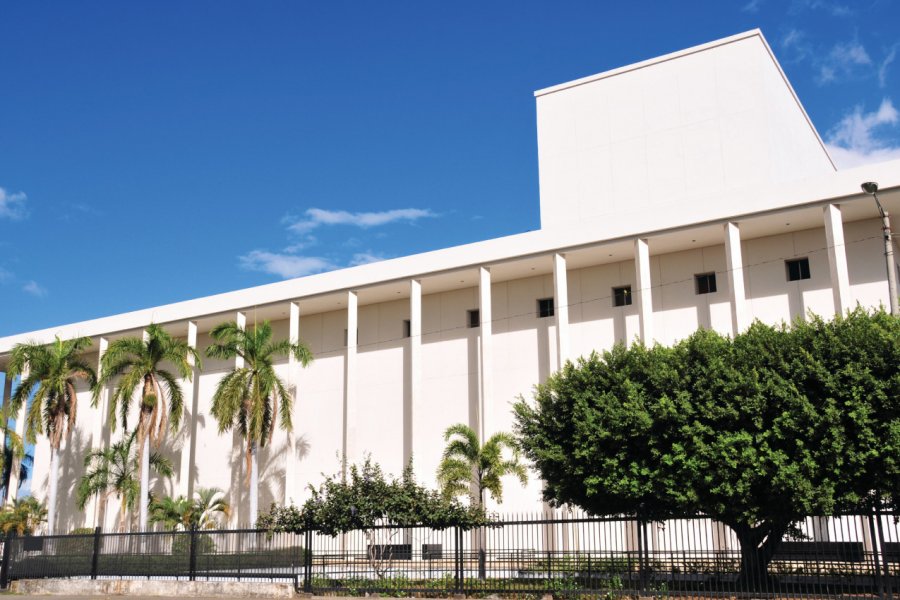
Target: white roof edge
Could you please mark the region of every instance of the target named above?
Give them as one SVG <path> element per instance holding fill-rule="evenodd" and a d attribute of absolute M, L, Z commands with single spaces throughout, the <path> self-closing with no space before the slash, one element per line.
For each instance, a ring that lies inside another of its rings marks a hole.
<path fill-rule="evenodd" d="M 757 36 L 764 40 L 761 29 L 757 28 L 751 30 L 671 53 L 585 77 L 541 89 L 534 92 L 534 96 L 538 97 L 625 73 L 641 69 L 714 48 Z"/>
<path fill-rule="evenodd" d="M 749 198 L 766 198 L 765 202 L 744 213 L 736 214 L 722 211 L 702 221 L 648 225 L 646 217 L 605 232 L 599 224 L 589 223 L 577 231 L 567 228 L 534 231 L 417 254 L 365 265 L 203 297 L 155 307 L 8 336 L 0 338 L 0 354 L 6 354 L 17 342 L 51 340 L 55 334 L 63 337 L 112 335 L 118 332 L 136 330 L 152 322 L 163 324 L 179 322 L 266 305 L 416 278 L 554 252 L 571 250 L 590 245 L 636 237 L 651 237 L 675 230 L 752 217 L 777 210 L 794 208 L 861 196 L 860 182 L 870 180 L 878 180 L 883 191 L 900 187 L 900 159 L 890 161 L 838 171 L 826 177 L 820 176 L 785 186 L 750 189 L 743 193 Z"/>

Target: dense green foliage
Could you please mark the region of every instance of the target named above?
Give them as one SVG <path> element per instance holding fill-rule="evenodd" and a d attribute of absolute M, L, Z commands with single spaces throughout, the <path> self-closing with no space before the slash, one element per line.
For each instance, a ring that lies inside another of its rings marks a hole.
<path fill-rule="evenodd" d="M 415 482 L 410 465 L 400 478 L 387 478 L 377 464 L 368 459 L 361 465 L 351 465 L 345 482 L 338 476 L 328 476 L 318 489 L 311 487 L 312 497 L 305 502 L 302 508 L 273 506 L 269 513 L 261 515 L 257 524 L 260 528 L 276 531 L 298 532 L 310 527 L 330 535 L 356 530 L 366 531 L 378 527 L 390 526 L 400 528 L 419 525 L 435 529 L 444 529 L 455 526 L 468 530 L 491 522 L 481 507 L 464 505 L 433 490 L 428 489 Z"/>
<path fill-rule="evenodd" d="M 502 432 L 495 433 L 482 446 L 474 429 L 464 424 L 460 423 L 451 426 L 445 431 L 444 438 L 448 443 L 444 451 L 437 473 L 437 480 L 445 496 L 452 498 L 475 493 L 474 502 L 483 506 L 485 490 L 498 503 L 502 502 L 502 477 L 513 474 L 524 487 L 527 483 L 527 470 L 519 461 L 519 455 L 514 439 L 510 434 Z M 508 457 L 503 454 L 504 449 L 509 453 Z"/>
<path fill-rule="evenodd" d="M 742 542 L 745 570 L 766 565 L 785 532 L 803 516 L 866 509 L 881 501 L 896 509 L 900 503 L 900 320 L 882 311 L 870 314 L 861 308 L 830 322 L 815 317 L 787 328 L 756 323 L 733 340 L 704 329 L 672 347 L 618 346 L 601 357 L 595 354 L 565 368 L 536 389 L 534 402 L 519 401 L 515 406 L 517 431 L 522 447 L 546 483 L 544 498 L 557 504 L 571 503 L 595 514 L 640 514 L 642 518 L 657 519 L 701 511 L 730 526 Z"/>

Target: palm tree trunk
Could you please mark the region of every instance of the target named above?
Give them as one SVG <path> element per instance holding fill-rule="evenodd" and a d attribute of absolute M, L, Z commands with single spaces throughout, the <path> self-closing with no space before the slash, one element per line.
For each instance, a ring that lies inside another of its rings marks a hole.
<path fill-rule="evenodd" d="M 258 474 L 258 455 L 257 444 L 253 440 L 250 447 L 251 458 L 250 465 L 250 480 L 249 484 L 250 490 L 250 509 L 249 514 L 250 520 L 249 527 L 255 527 L 258 516 L 258 489 L 259 485 Z"/>
<path fill-rule="evenodd" d="M 139 531 L 146 531 L 148 522 L 149 483 L 150 436 L 149 432 L 144 435 L 140 469 L 140 485 L 139 510 Z"/>
<path fill-rule="evenodd" d="M 48 519 L 47 521 L 48 535 L 53 535 L 55 532 L 58 485 L 59 457 L 59 450 L 51 446 L 50 453 L 50 472 L 48 498 Z"/>

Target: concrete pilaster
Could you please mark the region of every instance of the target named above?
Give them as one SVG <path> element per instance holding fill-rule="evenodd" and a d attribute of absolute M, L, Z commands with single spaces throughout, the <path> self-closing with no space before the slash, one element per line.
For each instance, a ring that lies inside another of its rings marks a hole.
<path fill-rule="evenodd" d="M 734 336 L 743 331 L 750 325 L 749 312 L 744 283 L 741 240 L 739 227 L 737 223 L 726 223 L 724 226 L 726 262 L 730 292 L 732 324 L 732 332 Z"/>
<path fill-rule="evenodd" d="M 823 208 L 825 225 L 826 239 L 835 313 L 841 315 L 851 308 L 851 299 L 847 261 L 842 218 L 840 206 L 836 204 L 829 204 Z"/>
<path fill-rule="evenodd" d="M 480 368 L 481 386 L 479 434 L 482 444 L 495 432 L 492 420 L 493 398 L 492 321 L 491 286 L 491 274 L 489 268 L 482 266 L 479 270 L 479 304 L 480 326 Z"/>
<path fill-rule="evenodd" d="M 652 289 L 648 240 L 640 238 L 635 240 L 635 260 L 637 292 L 634 296 L 637 301 L 640 324 L 640 332 L 641 340 L 647 345 L 651 345 L 654 338 L 653 321 Z"/>
<path fill-rule="evenodd" d="M 350 290 L 347 296 L 347 334 L 345 356 L 344 383 L 343 439 L 342 448 L 342 472 L 346 477 L 348 464 L 358 458 L 355 453 L 356 407 L 357 383 L 357 349 L 358 315 L 358 296 L 356 292 Z"/>
<path fill-rule="evenodd" d="M 553 257 L 554 293 L 554 306 L 556 322 L 557 354 L 557 369 L 561 369 L 569 358 L 570 341 L 569 322 L 569 307 L 567 283 L 567 274 L 566 259 L 563 254 L 557 253 Z"/>

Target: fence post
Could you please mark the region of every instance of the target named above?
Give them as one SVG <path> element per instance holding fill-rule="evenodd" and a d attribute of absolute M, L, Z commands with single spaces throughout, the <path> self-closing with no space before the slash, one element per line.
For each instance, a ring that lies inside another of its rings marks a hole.
<path fill-rule="evenodd" d="M 11 557 L 12 543 L 15 538 L 15 530 L 10 530 L 7 534 L 4 544 L 2 558 L 2 564 L 0 564 L 0 588 L 5 589 L 9 588 L 9 570 Z"/>
<path fill-rule="evenodd" d="M 645 541 L 645 531 L 646 523 L 639 517 L 637 522 L 638 526 L 638 558 L 639 580 L 639 591 L 644 592 L 646 589 L 646 568 L 644 551 Z"/>
<path fill-rule="evenodd" d="M 101 527 L 97 526 L 94 531 L 91 570 L 91 579 L 96 580 L 98 575 L 99 561 L 99 556 L 101 545 Z"/>
<path fill-rule="evenodd" d="M 197 548 L 196 539 L 196 526 L 192 524 L 190 528 L 189 541 L 189 581 L 195 581 L 196 577 L 196 552 Z"/>
<path fill-rule="evenodd" d="M 304 569 L 304 592 L 308 593 L 312 593 L 312 543 L 312 530 L 308 528 L 305 532 L 305 546 Z"/>
<path fill-rule="evenodd" d="M 882 520 L 882 514 L 880 508 L 876 507 L 875 512 L 877 535 L 877 546 L 881 554 L 881 561 L 884 569 L 883 588 L 885 588 L 887 600 L 893 600 L 893 580 L 890 571 L 890 567 L 888 563 L 888 559 L 884 550 L 885 542 Z"/>
<path fill-rule="evenodd" d="M 454 526 L 455 542 L 454 560 L 455 568 L 455 575 L 454 579 L 455 591 L 458 594 L 462 592 L 462 536 L 459 526 Z"/>

